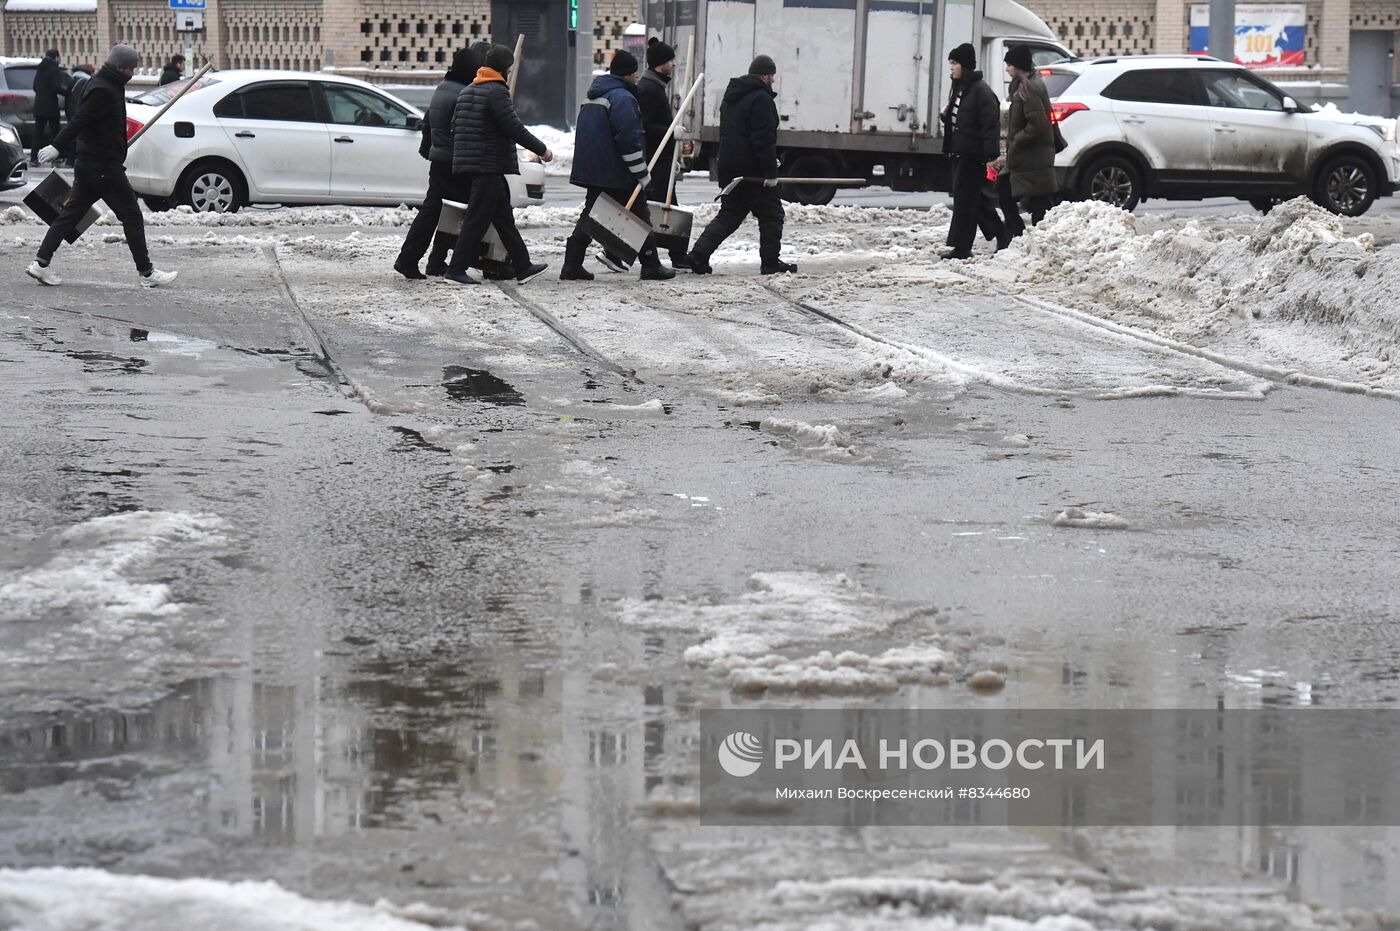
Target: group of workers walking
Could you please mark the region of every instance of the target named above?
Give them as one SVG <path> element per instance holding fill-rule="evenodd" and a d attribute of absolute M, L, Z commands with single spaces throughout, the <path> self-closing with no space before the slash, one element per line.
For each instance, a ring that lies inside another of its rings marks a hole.
<path fill-rule="evenodd" d="M 428 112 L 424 153 L 431 163 L 428 194 L 393 267 L 410 280 L 439 275 L 462 284 L 476 283 L 466 268 L 477 265 L 487 228 L 495 228 L 517 281 L 529 281 L 547 267 L 532 261 L 514 222 L 505 175 L 519 172 L 514 149 L 517 144 L 548 162 L 553 154 L 522 125 L 505 84 L 514 58 L 508 48 L 481 43 L 461 52 L 433 96 Z M 1054 166 L 1056 144 L 1048 93 L 1025 46 L 1012 46 L 1004 58 L 1012 82 L 1006 154 L 1001 151 L 1000 101 L 976 68 L 975 48 L 963 43 L 950 54 L 951 93 L 943 111 L 945 152 L 951 157 L 953 210 L 944 259 L 969 259 L 978 229 L 1001 250 L 1026 229 L 1019 209 L 1024 205 L 1034 225 L 1045 215 L 1056 189 Z M 670 169 L 675 159 L 671 84 L 676 55 L 670 46 L 654 37 L 647 46 L 645 72 L 630 51 L 616 51 L 605 74 L 596 77 L 577 115 L 571 183 L 586 190 L 583 212 L 566 243 L 561 280 L 590 281 L 595 277 L 584 265 L 592 240 L 590 214 L 600 198 L 609 196 L 650 226 L 649 201 L 669 201 L 673 191 Z M 741 182 L 722 197 L 720 211 L 689 249 L 672 248 L 667 268 L 649 236 L 637 255 L 643 281 L 669 280 L 680 270 L 708 275 L 712 253 L 752 215 L 759 223 L 761 274 L 792 272 L 797 268 L 780 257 L 785 212 L 778 191 L 778 115 L 773 87 L 778 67 L 770 56 L 758 55 L 744 75 L 731 80 L 722 97 L 717 177 L 723 186 L 739 178 Z M 436 233 L 444 198 L 467 202 L 467 212 L 456 241 Z M 604 248 L 595 258 L 611 271 L 623 272 L 628 264 Z M 432 241 L 426 275 L 417 267 Z"/>
<path fill-rule="evenodd" d="M 420 153 L 430 162 L 428 191 L 393 268 L 409 280 L 437 276 L 461 284 L 477 284 L 467 268 L 481 265 L 482 244 L 492 228 L 508 256 L 507 274 L 523 284 L 548 269 L 533 260 L 514 222 L 508 176 L 519 173 L 517 145 L 550 163 L 554 153 L 524 126 L 516 111 L 508 82 L 515 56 L 508 47 L 481 42 L 458 51 L 444 80 L 436 87 L 425 118 Z M 1055 194 L 1056 135 L 1046 86 L 1036 74 L 1028 47 L 1011 47 L 1004 59 L 1012 80 L 1007 151 L 1000 153 L 1000 102 L 976 69 L 975 49 L 964 43 L 949 55 L 952 90 L 943 111 L 945 150 L 952 158 L 953 215 L 944 258 L 970 258 L 977 231 L 1003 248 L 1025 229 L 1020 204 L 1038 224 Z M 583 213 L 566 243 L 561 280 L 593 281 L 584 264 L 592 239 L 589 214 L 602 196 L 631 205 L 632 212 L 650 228 L 648 198 L 668 200 L 675 144 L 670 131 L 674 116 L 669 87 L 676 61 L 673 48 L 654 38 L 647 48 L 645 74 L 630 51 L 617 51 L 606 74 L 596 77 L 578 114 L 571 183 L 586 190 Z M 745 75 L 731 79 L 721 101 L 718 173 L 721 184 L 738 183 L 723 195 L 720 210 L 688 251 L 671 250 L 669 268 L 663 264 L 651 235 L 637 251 L 643 281 L 669 280 L 680 270 L 709 275 L 713 252 L 752 214 L 759 224 L 761 274 L 793 272 L 797 267 L 780 259 L 785 210 L 778 194 L 778 117 L 773 86 L 778 67 L 768 55 L 757 55 Z M 118 44 L 98 74 L 86 80 L 70 122 L 34 155 L 48 163 L 76 151 L 73 189 L 27 272 L 43 284 L 60 283 L 48 266 L 56 250 L 97 200 L 104 200 L 121 222 L 143 286 L 168 283 L 176 274 L 155 270 L 147 253 L 142 215 L 126 175 L 125 87 L 140 60 L 134 48 Z M 444 200 L 465 202 L 466 210 L 456 239 L 437 232 Z M 627 264 L 604 249 L 596 259 L 614 271 L 624 271 Z M 59 63 L 55 52 L 40 71 L 46 87 Z M 418 264 L 429 251 L 426 276 Z M 172 61 L 168 69 L 177 73 L 183 62 Z"/>
<path fill-rule="evenodd" d="M 532 261 L 514 222 L 505 175 L 519 173 L 515 149 L 517 144 L 549 163 L 554 154 L 522 125 L 506 87 L 514 56 L 509 48 L 479 44 L 456 54 L 452 69 L 434 92 L 426 119 L 424 155 L 430 162 L 428 193 L 395 261 L 394 270 L 413 280 L 437 275 L 461 284 L 476 284 L 466 269 L 478 264 L 488 227 L 494 229 L 508 255 L 510 272 L 521 283 L 540 275 L 547 266 Z M 605 74 L 596 77 L 579 111 L 570 181 L 586 191 L 583 212 L 566 243 L 561 280 L 590 281 L 595 276 L 583 266 L 593 240 L 589 216 L 599 199 L 606 196 L 624 205 L 631 199 L 631 212 L 650 226 L 648 199 L 666 200 L 670 191 L 670 169 L 675 156 L 671 127 L 674 117 L 670 90 L 676 55 L 668 44 L 652 38 L 648 46 L 644 74 L 636 57 L 625 49 L 615 53 Z M 731 81 L 721 108 L 720 181 L 745 180 L 723 198 L 721 210 L 689 250 L 671 249 L 667 268 L 650 236 L 637 252 L 642 281 L 670 280 L 678 269 L 708 275 L 712 252 L 752 214 L 759 220 L 763 274 L 796 271 L 780 258 L 784 211 L 778 194 L 777 115 L 773 85 L 777 69 L 770 56 L 756 56 L 747 75 Z M 444 200 L 466 201 L 466 213 L 455 241 L 436 233 Z M 628 264 L 604 248 L 596 260 L 613 271 L 624 271 Z M 427 252 L 426 275 L 418 266 Z"/>

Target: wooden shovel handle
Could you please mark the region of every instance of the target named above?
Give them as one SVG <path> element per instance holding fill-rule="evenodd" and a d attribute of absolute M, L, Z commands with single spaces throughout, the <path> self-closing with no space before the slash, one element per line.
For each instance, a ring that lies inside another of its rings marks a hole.
<path fill-rule="evenodd" d="M 654 169 L 662 153 L 666 148 L 672 136 L 683 118 L 685 112 L 698 89 L 704 81 L 704 74 L 700 73 L 697 77 L 682 102 L 647 167 L 648 175 Z M 637 199 L 641 195 L 643 188 L 639 183 L 627 203 L 626 208 L 629 212 Z"/>
<path fill-rule="evenodd" d="M 128 149 L 136 143 L 175 103 L 198 83 L 207 73 L 213 69 L 213 62 L 208 62 L 168 101 L 136 132 L 128 142 Z"/>

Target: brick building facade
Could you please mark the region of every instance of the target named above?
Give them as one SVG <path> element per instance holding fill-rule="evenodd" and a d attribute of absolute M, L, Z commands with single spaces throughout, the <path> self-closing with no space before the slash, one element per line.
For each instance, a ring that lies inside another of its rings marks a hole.
<path fill-rule="evenodd" d="M 393 74 L 396 80 L 410 79 L 403 71 L 444 71 L 455 48 L 474 40 L 491 40 L 491 0 L 206 0 L 205 32 L 197 36 L 193 46 L 197 63 L 212 60 L 218 68 L 282 68 L 311 71 L 325 67 L 367 69 Z M 7 0 L 0 0 L 0 56 L 37 57 L 49 48 L 59 48 L 65 63 L 99 62 L 115 42 L 128 42 L 142 51 L 146 63 L 155 66 L 184 49 L 173 29 L 174 15 L 165 0 L 94 0 L 76 12 L 73 0 L 46 5 L 40 0 L 27 0 L 22 11 L 4 9 Z M 622 43 L 623 29 L 641 16 L 639 0 L 594 0 L 592 38 L 595 62 L 604 62 Z M 589 38 L 588 30 L 580 30 L 580 42 Z"/>

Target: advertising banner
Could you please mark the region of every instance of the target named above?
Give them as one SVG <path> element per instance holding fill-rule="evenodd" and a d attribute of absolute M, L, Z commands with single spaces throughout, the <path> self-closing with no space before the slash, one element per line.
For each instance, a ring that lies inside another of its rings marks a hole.
<path fill-rule="evenodd" d="M 1249 4 L 1236 5 L 1234 62 L 1253 68 L 1300 67 L 1304 65 L 1304 44 L 1306 28 L 1306 4 Z M 1209 4 L 1193 4 L 1190 13 L 1189 49 L 1192 54 L 1205 54 L 1209 45 Z"/>

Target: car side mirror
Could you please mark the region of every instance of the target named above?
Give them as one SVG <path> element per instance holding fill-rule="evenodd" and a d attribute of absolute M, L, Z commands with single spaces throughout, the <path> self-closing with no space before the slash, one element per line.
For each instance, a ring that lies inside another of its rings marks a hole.
<path fill-rule="evenodd" d="M 417 130 L 421 128 L 422 120 L 419 116 L 408 115 L 406 119 L 406 128 L 410 130 Z"/>
<path fill-rule="evenodd" d="M 1284 96 L 1282 103 L 1283 110 L 1288 113 L 1294 113 L 1298 112 L 1302 109 L 1295 99 L 1290 96 Z"/>

